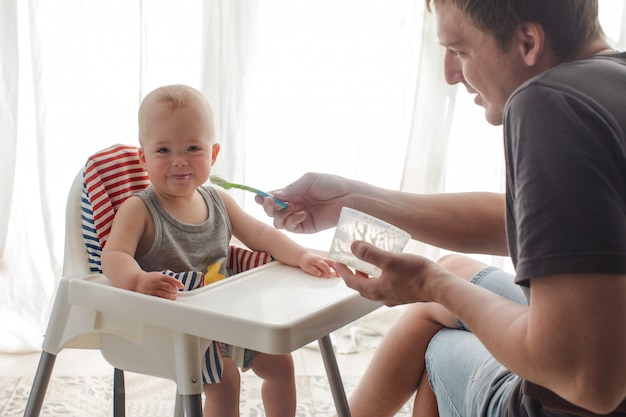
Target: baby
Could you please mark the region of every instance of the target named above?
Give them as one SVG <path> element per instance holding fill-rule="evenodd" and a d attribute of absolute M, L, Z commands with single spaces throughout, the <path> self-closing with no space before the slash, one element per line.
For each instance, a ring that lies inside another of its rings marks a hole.
<path fill-rule="evenodd" d="M 232 235 L 250 249 L 269 253 L 279 262 L 298 267 L 317 277 L 336 277 L 332 262 L 310 252 L 278 231 L 244 212 L 226 191 L 205 185 L 221 148 L 216 142 L 211 105 L 198 90 L 182 85 L 172 85 L 156 89 L 146 96 L 139 109 L 139 158 L 150 179 L 151 186 L 126 200 L 117 210 L 110 235 L 102 253 L 102 270 L 115 286 L 172 300 L 176 299 L 178 291 L 184 287 L 182 282 L 160 271 L 202 271 L 210 282 L 228 276 L 227 255 Z M 263 380 L 262 395 L 267 417 L 294 416 L 296 408 L 296 393 L 293 361 L 291 355 L 273 355 L 246 350 L 244 367 L 249 367 Z M 234 362 L 225 356 L 221 375 L 214 375 L 216 383 L 205 380 L 204 389 L 206 397 L 204 416 L 239 416 L 240 375 Z M 222 349 L 223 355 L 227 355 L 227 349 Z"/>

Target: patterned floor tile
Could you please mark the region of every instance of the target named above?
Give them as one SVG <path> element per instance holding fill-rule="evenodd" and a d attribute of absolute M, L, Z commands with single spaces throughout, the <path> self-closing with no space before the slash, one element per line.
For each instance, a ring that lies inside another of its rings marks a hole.
<path fill-rule="evenodd" d="M 70 376 L 52 377 L 46 395 L 40 417 L 108 417 L 112 415 L 112 375 L 110 376 Z M 173 415 L 175 396 L 175 384 L 171 381 L 126 373 L 126 415 L 130 417 L 152 417 Z M 298 402 L 296 417 L 331 417 L 335 412 L 332 396 L 326 378 L 322 376 L 297 376 L 296 380 L 297 384 Z M 24 377 L 0 377 L 0 415 L 4 417 L 19 417 L 23 415 L 32 384 L 32 378 Z M 265 417 L 261 398 L 261 381 L 251 373 L 242 375 L 241 417 Z M 357 377 L 344 377 L 344 386 L 348 394 L 353 390 Z M 408 404 L 397 416 L 407 417 L 411 414 Z"/>

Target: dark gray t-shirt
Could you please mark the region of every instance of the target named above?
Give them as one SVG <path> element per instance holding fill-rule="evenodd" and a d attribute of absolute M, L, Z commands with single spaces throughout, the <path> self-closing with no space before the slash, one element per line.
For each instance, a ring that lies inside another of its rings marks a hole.
<path fill-rule="evenodd" d="M 219 273 L 226 277 L 228 276 L 227 265 L 228 248 L 231 236 L 231 224 L 224 205 L 216 190 L 207 186 L 197 188 L 206 201 L 209 213 L 208 219 L 201 224 L 195 225 L 182 223 L 169 214 L 161 205 L 157 199 L 151 186 L 136 195 L 144 201 L 152 216 L 155 227 L 155 237 L 153 245 L 149 252 L 136 260 L 144 271 L 157 271 L 170 270 L 177 273 L 181 272 L 196 271 L 206 274 L 211 266 L 211 273 Z"/>
<path fill-rule="evenodd" d="M 593 57 L 561 65 L 530 80 L 519 88 L 507 102 L 504 119 L 505 150 L 507 167 L 506 214 L 508 244 L 517 275 L 516 282 L 528 289 L 531 279 L 548 275 L 570 273 L 593 273 L 626 274 L 626 53 Z M 514 417 L 565 416 L 543 410 L 539 404 L 521 393 L 521 380 L 512 395 L 503 416 Z"/>

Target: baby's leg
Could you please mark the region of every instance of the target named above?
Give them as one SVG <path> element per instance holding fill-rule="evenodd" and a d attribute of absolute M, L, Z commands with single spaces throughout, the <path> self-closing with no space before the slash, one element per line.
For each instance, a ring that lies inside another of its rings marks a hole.
<path fill-rule="evenodd" d="M 279 355 L 274 355 L 258 353 L 251 364 L 251 368 L 255 374 L 264 380 L 262 386 L 262 395 L 265 412 L 267 417 L 294 417 L 296 412 L 296 394 L 295 373 L 293 359 L 291 354 Z"/>
<path fill-rule="evenodd" d="M 414 416 L 437 416 L 436 400 L 429 385 L 425 370 L 425 353 L 432 337 L 444 327 L 456 328 L 456 318 L 444 307 L 435 303 L 416 303 L 407 307 L 406 311 L 384 336 L 361 380 L 349 399 L 352 417 L 382 417 L 394 415 L 417 389 L 414 405 Z M 463 256 L 450 255 L 440 259 L 439 263 L 445 268 L 468 280 L 487 265 Z"/>
<path fill-rule="evenodd" d="M 222 379 L 220 383 L 212 384 L 204 384 L 205 402 L 203 413 L 203 417 L 239 417 L 240 413 L 239 409 L 240 399 L 240 376 L 239 371 L 235 363 L 230 358 L 223 358 L 223 368 Z"/>

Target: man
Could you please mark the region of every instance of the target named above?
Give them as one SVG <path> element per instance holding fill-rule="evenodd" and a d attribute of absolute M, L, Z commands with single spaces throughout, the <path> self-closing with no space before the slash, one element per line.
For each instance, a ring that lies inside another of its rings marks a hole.
<path fill-rule="evenodd" d="M 309 174 L 274 194 L 289 203 L 289 209 L 277 210 L 268 198 L 262 203 L 277 227 L 308 233 L 335 226 L 342 205 L 365 211 L 410 232 L 413 238 L 451 250 L 470 253 L 510 254 L 516 269 L 515 283 L 525 289 L 521 301 L 504 273 L 456 255 L 436 263 L 417 255 L 385 253 L 361 241 L 351 247 L 356 256 L 383 269 L 379 279 L 369 279 L 339 263 L 335 266 L 348 285 L 366 297 L 392 305 L 418 302 L 409 311 L 416 320 L 401 320 L 390 333 L 416 332 L 416 340 L 428 338 L 442 326 L 450 328 L 437 332 L 426 349 L 426 368 L 441 416 L 550 416 L 606 414 L 625 407 L 626 379 L 626 209 L 626 54 L 614 53 L 604 39 L 597 17 L 598 0 L 433 0 L 439 38 L 445 49 L 445 78 L 451 84 L 462 83 L 484 109 L 487 122 L 504 127 L 507 186 L 506 195 L 470 193 L 462 194 L 425 195 L 397 192 L 330 175 Z M 378 386 L 381 391 L 393 391 L 404 383 L 382 373 L 382 378 L 363 382 L 350 406 L 366 401 L 362 386 Z M 400 356 L 394 358 L 391 347 L 373 360 L 372 367 L 394 369 L 411 354 L 405 345 Z M 414 415 L 424 415 L 430 406 L 427 393 L 423 402 L 416 401 Z M 412 380 L 419 396 L 427 384 L 421 374 Z M 385 400 L 381 394 L 372 403 Z"/>

